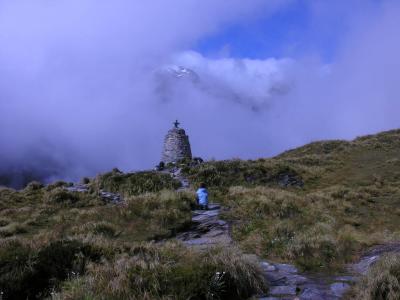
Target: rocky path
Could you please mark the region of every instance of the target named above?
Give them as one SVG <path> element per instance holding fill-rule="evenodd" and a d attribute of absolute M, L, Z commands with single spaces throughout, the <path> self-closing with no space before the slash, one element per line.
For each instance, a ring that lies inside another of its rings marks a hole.
<path fill-rule="evenodd" d="M 356 263 L 348 265 L 347 270 L 342 274 L 330 275 L 326 274 L 306 273 L 300 272 L 294 265 L 269 262 L 264 260 L 259 263 L 264 273 L 266 279 L 270 286 L 269 293 L 259 298 L 261 300 L 276 300 L 280 299 L 291 300 L 336 300 L 341 299 L 351 284 L 355 282 L 361 275 L 366 273 L 369 267 L 385 253 L 394 252 L 400 252 L 400 243 L 380 246 L 375 247 L 369 251 Z M 221 207 L 217 204 L 211 204 L 209 211 L 197 210 L 193 211 L 193 224 L 188 230 L 178 235 L 177 238 L 187 245 L 199 249 L 206 249 L 211 246 L 225 246 L 233 243 L 229 233 L 229 227 L 227 223 L 219 218 Z"/>
<path fill-rule="evenodd" d="M 286 299 L 319 300 L 332 300 L 341 299 L 344 293 L 349 287 L 354 278 L 353 276 L 346 275 L 332 276 L 321 274 L 314 274 L 300 273 L 294 265 L 272 263 L 264 261 L 260 263 L 266 278 L 269 283 L 270 287 L 269 293 L 263 297 L 258 298 L 264 300 Z"/>
<path fill-rule="evenodd" d="M 340 298 L 348 287 L 350 282 L 355 278 L 351 276 L 340 276 L 332 277 L 320 275 L 302 274 L 293 266 L 288 264 L 278 264 L 265 261 L 261 261 L 260 263 L 270 287 L 269 293 L 258 299 L 266 300 L 285 299 L 296 299 L 325 300 L 335 300 Z M 196 210 L 192 212 L 192 226 L 186 231 L 178 234 L 176 238 L 188 246 L 201 250 L 213 246 L 227 246 L 233 242 L 229 233 L 229 227 L 227 223 L 219 218 L 221 207 L 217 204 L 211 204 L 208 210 Z"/>
<path fill-rule="evenodd" d="M 198 249 L 206 249 L 213 246 L 222 246 L 231 244 L 232 240 L 229 233 L 229 227 L 227 223 L 219 218 L 221 207 L 218 203 L 209 204 L 208 210 L 196 210 L 192 211 L 192 223 L 190 228 L 184 232 L 178 234 L 176 238 L 188 246 L 197 248 Z M 177 190 L 187 190 L 190 186 L 188 179 L 183 176 L 180 168 L 167 171 L 172 177 L 180 181 L 181 187 Z"/>
<path fill-rule="evenodd" d="M 358 280 L 361 275 L 365 274 L 370 266 L 380 258 L 383 254 L 393 252 L 400 252 L 400 243 L 393 243 L 372 248 L 356 263 L 348 265 L 345 272 L 341 274 L 326 274 L 308 273 L 300 272 L 295 266 L 288 264 L 283 264 L 262 260 L 260 264 L 270 288 L 268 294 L 258 298 L 260 300 L 276 300 L 280 299 L 289 300 L 337 300 L 341 299 L 352 283 Z M 211 204 L 208 210 L 196 210 L 192 212 L 192 226 L 185 232 L 178 234 L 177 239 L 182 241 L 186 245 L 200 249 L 206 249 L 212 246 L 225 246 L 233 243 L 230 236 L 229 225 L 224 221 L 220 219 L 221 208 L 219 204 Z M 189 185 L 188 181 L 182 176 L 179 170 L 170 175 L 181 181 L 182 186 L 181 189 L 187 189 Z"/>
<path fill-rule="evenodd" d="M 270 289 L 269 294 L 259 299 L 266 300 L 284 299 L 291 300 L 295 299 L 308 300 L 333 300 L 340 299 L 350 286 L 353 283 L 359 279 L 361 275 L 365 274 L 370 266 L 380 258 L 383 254 L 387 253 L 400 252 L 400 243 L 394 243 L 385 245 L 377 246 L 367 251 L 357 263 L 349 264 L 343 274 L 330 275 L 324 274 L 320 274 L 300 273 L 294 266 L 285 264 L 276 264 L 264 261 L 260 263 L 263 269 L 265 276 L 270 285 Z"/>
<path fill-rule="evenodd" d="M 269 293 L 258 299 L 262 300 L 274 300 L 281 299 L 292 300 L 296 299 L 303 300 L 336 300 L 341 299 L 346 290 L 362 275 L 366 273 L 369 267 L 380 258 L 383 254 L 393 252 L 400 252 L 400 243 L 393 243 L 375 247 L 371 249 L 356 263 L 348 265 L 344 273 L 332 275 L 299 272 L 295 266 L 288 264 L 282 264 L 269 261 L 261 261 L 260 265 L 264 273 L 266 279 L 270 286 Z M 213 246 L 226 246 L 232 244 L 233 242 L 230 236 L 229 225 L 224 221 L 220 219 L 221 206 L 218 204 L 209 204 L 209 210 L 196 210 L 192 212 L 192 224 L 190 228 L 184 232 L 178 234 L 176 238 L 188 246 L 198 249 L 206 249 Z M 119 204 L 123 203 L 122 197 L 118 194 L 111 193 L 104 191 L 100 191 L 99 196 L 107 203 Z M 181 182 L 181 190 L 189 188 L 189 181 L 181 175 L 179 168 L 170 174 Z M 76 192 L 89 192 L 89 186 L 82 184 L 76 184 L 65 189 Z"/>
<path fill-rule="evenodd" d="M 177 239 L 182 241 L 184 244 L 198 248 L 203 249 L 213 246 L 223 246 L 231 244 L 232 240 L 229 233 L 229 225 L 224 221 L 219 219 L 219 216 L 221 208 L 219 204 L 209 204 L 209 210 L 196 210 L 192 212 L 192 226 L 186 231 L 178 235 Z"/>
<path fill-rule="evenodd" d="M 163 173 L 169 173 L 171 176 L 173 178 L 181 182 L 181 187 L 177 190 L 185 190 L 189 188 L 190 186 L 189 181 L 182 173 L 180 168 L 176 168 L 167 171 Z"/>

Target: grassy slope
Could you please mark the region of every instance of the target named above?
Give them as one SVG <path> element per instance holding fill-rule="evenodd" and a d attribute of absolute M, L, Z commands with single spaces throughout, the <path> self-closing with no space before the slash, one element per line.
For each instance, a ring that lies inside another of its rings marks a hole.
<path fill-rule="evenodd" d="M 151 172 L 127 174 L 115 171 L 99 176 L 90 183 L 91 193 L 70 192 L 63 189 L 64 183 L 56 183 L 47 187 L 34 182 L 22 191 L 0 188 L 0 289 L 3 299 L 41 299 L 49 296 L 50 292 L 58 291 L 56 299 L 187 299 L 191 297 L 204 299 L 214 294 L 226 299 L 243 299 L 264 287 L 261 272 L 253 259 L 247 258 L 233 249 L 216 249 L 210 252 L 197 253 L 175 243 L 155 244 L 153 240 L 171 237 L 191 222 L 192 194 L 174 191 L 180 185 L 168 175 Z M 102 188 L 123 194 L 125 201 L 124 205 L 106 205 L 98 196 L 98 190 Z M 223 278 L 216 275 L 216 272 L 226 272 Z"/>
<path fill-rule="evenodd" d="M 118 299 L 125 295 L 137 295 L 138 299 L 162 299 L 167 294 L 178 299 L 192 298 L 204 299 L 214 292 L 229 299 L 242 298 L 262 287 L 258 271 L 252 262 L 237 252 L 221 249 L 214 253 L 196 253 L 174 244 L 154 245 L 145 241 L 170 236 L 186 225 L 190 218 L 191 193 L 177 193 L 173 190 L 180 184 L 165 175 L 152 172 L 125 174 L 115 171 L 99 176 L 90 183 L 92 193 L 82 194 L 66 192 L 57 184 L 47 188 L 34 184 L 19 192 L 7 189 L 0 189 L 0 288 L 14 298 L 38 295 L 47 295 L 52 287 L 63 287 L 59 297 L 63 299 L 97 299 L 106 294 L 108 299 Z M 241 160 L 209 162 L 196 167 L 184 167 L 184 173 L 196 184 L 204 180 L 208 184 L 213 198 L 231 209 L 223 216 L 233 223 L 233 236 L 244 251 L 277 260 L 295 262 L 300 268 L 315 270 L 338 268 L 355 258 L 364 248 L 377 243 L 400 239 L 400 131 L 392 131 L 365 137 L 350 142 L 342 141 L 317 142 L 284 153 L 275 158 L 246 161 Z M 123 194 L 128 203 L 123 208 L 104 204 L 96 195 L 100 188 Z M 199 283 L 185 290 L 180 284 L 182 277 Z M 222 280 L 215 277 L 216 271 L 226 271 L 231 274 Z M 227 289 L 230 285 L 238 286 L 239 290 Z M 233 291 L 233 295 L 227 295 L 226 290 Z"/>
<path fill-rule="evenodd" d="M 194 182 L 206 181 L 209 174 L 215 179 L 207 181 L 215 198 L 232 209 L 224 216 L 233 222 L 234 237 L 245 250 L 262 256 L 279 260 L 295 262 L 300 267 L 314 270 L 340 268 L 342 264 L 353 260 L 364 248 L 377 243 L 400 239 L 400 131 L 396 130 L 359 138 L 351 142 L 343 141 L 316 142 L 284 153 L 274 158 L 251 161 L 235 161 L 211 162 L 185 171 Z M 302 178 L 305 186 L 281 188 L 276 179 L 283 171 Z M 248 181 L 248 177 L 258 179 Z"/>
<path fill-rule="evenodd" d="M 92 193 L 69 192 L 60 187 L 61 183 L 46 187 L 33 184 L 20 191 L 15 191 L 11 189 L 0 188 L 0 237 L 6 237 L 16 235 L 20 237 L 31 237 L 50 233 L 59 239 L 72 235 L 83 234 L 105 234 L 122 241 L 142 241 L 170 235 L 181 227 L 190 222 L 191 215 L 190 210 L 192 198 L 184 193 L 176 193 L 172 190 L 168 190 L 175 182 L 167 176 L 154 174 L 135 175 L 129 174 L 116 174 L 112 172 L 96 178 L 92 183 Z M 97 196 L 98 186 L 102 187 L 108 182 L 114 183 L 116 177 L 121 186 L 118 192 L 125 193 L 126 205 L 122 206 L 107 205 Z M 140 176 L 141 180 L 131 180 Z M 134 191 L 142 191 L 140 194 Z"/>

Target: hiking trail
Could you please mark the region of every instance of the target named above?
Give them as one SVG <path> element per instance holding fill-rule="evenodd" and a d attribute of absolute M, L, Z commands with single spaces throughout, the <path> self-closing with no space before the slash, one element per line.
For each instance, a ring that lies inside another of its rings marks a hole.
<path fill-rule="evenodd" d="M 265 260 L 260 260 L 260 266 L 269 285 L 269 290 L 266 295 L 258 296 L 258 300 L 276 300 L 280 299 L 289 300 L 337 300 L 341 299 L 352 283 L 356 282 L 360 277 L 367 272 L 368 268 L 384 254 L 394 252 L 400 252 L 400 243 L 394 243 L 374 247 L 366 252 L 358 262 L 347 265 L 344 272 L 337 274 L 331 274 L 304 272 L 300 272 L 294 265 L 288 264 L 277 263 Z M 213 246 L 220 246 L 224 247 L 235 242 L 231 239 L 229 224 L 225 221 L 220 219 L 220 214 L 223 209 L 218 203 L 213 203 L 209 205 L 209 210 L 194 210 L 192 213 L 192 226 L 185 231 L 178 234 L 176 238 L 188 246 L 203 250 Z M 179 190 L 187 190 L 190 186 L 189 181 L 182 175 L 179 169 L 172 171 L 170 175 L 180 181 L 182 186 Z"/>

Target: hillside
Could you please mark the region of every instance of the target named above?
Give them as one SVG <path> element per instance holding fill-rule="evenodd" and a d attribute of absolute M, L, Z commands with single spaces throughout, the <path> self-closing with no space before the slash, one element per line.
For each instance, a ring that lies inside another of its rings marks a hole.
<path fill-rule="evenodd" d="M 299 175 L 304 183 L 304 189 L 308 191 L 335 185 L 342 185 L 349 186 L 360 185 L 364 186 L 369 185 L 379 180 L 383 180 L 388 183 L 395 183 L 400 177 L 400 130 L 395 130 L 358 138 L 351 142 L 339 140 L 315 142 L 293 150 L 287 151 L 272 159 L 262 159 L 251 161 L 236 160 L 208 162 L 196 168 L 185 169 L 187 175 L 194 181 L 198 182 L 203 180 L 213 187 L 223 187 L 237 185 L 251 186 L 261 184 L 274 185 L 274 179 L 282 178 L 285 174 L 293 176 Z"/>
<path fill-rule="evenodd" d="M 177 191 L 181 184 L 164 172 L 143 172 L 124 174 L 116 170 L 85 181 L 85 191 L 69 189 L 70 183 L 59 182 L 46 186 L 33 182 L 21 191 L 5 188 L 0 189 L 0 287 L 5 299 L 46 298 L 52 293 L 60 299 L 122 299 L 136 295 L 132 299 L 166 299 L 167 295 L 176 299 L 219 299 L 209 295 L 214 294 L 223 299 L 244 299 L 263 288 L 259 268 L 242 253 L 253 254 L 273 261 L 293 263 L 302 270 L 317 272 L 340 271 L 344 265 L 357 259 L 362 252 L 373 245 L 400 241 L 400 130 L 394 130 L 349 141 L 325 141 L 312 143 L 283 153 L 271 159 L 214 161 L 194 165 L 189 162 L 181 162 L 182 173 L 192 184 L 191 190 Z M 173 238 L 191 224 L 191 208 L 194 204 L 194 189 L 202 181 L 208 185 L 212 201 L 221 203 L 225 208 L 222 217 L 231 224 L 232 236 L 238 247 L 198 252 L 186 248 Z M 118 193 L 125 200 L 121 203 L 110 203 L 101 197 L 103 191 Z M 227 271 L 223 282 L 215 282 L 215 274 Z M 226 291 L 222 286 L 236 286 L 236 290 Z"/>
<path fill-rule="evenodd" d="M 353 141 L 330 141 L 316 142 L 286 152 L 272 159 L 261 159 L 253 161 L 221 161 L 209 162 L 197 167 L 184 169 L 188 177 L 194 182 L 205 181 L 209 186 L 215 198 L 229 208 L 224 217 L 233 223 L 233 236 L 246 251 L 258 254 L 263 257 L 292 262 L 296 262 L 299 267 L 308 270 L 340 268 L 343 264 L 356 258 L 362 250 L 372 245 L 400 239 L 400 130 L 395 130 L 358 138 Z"/>

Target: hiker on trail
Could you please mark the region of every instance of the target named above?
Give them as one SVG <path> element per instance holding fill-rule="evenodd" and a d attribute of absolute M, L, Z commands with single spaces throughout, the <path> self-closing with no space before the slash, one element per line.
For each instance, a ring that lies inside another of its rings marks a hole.
<path fill-rule="evenodd" d="M 196 199 L 197 201 L 198 206 L 199 204 L 200 209 L 208 210 L 208 192 L 204 183 L 201 183 L 199 188 L 196 193 L 197 195 Z"/>

